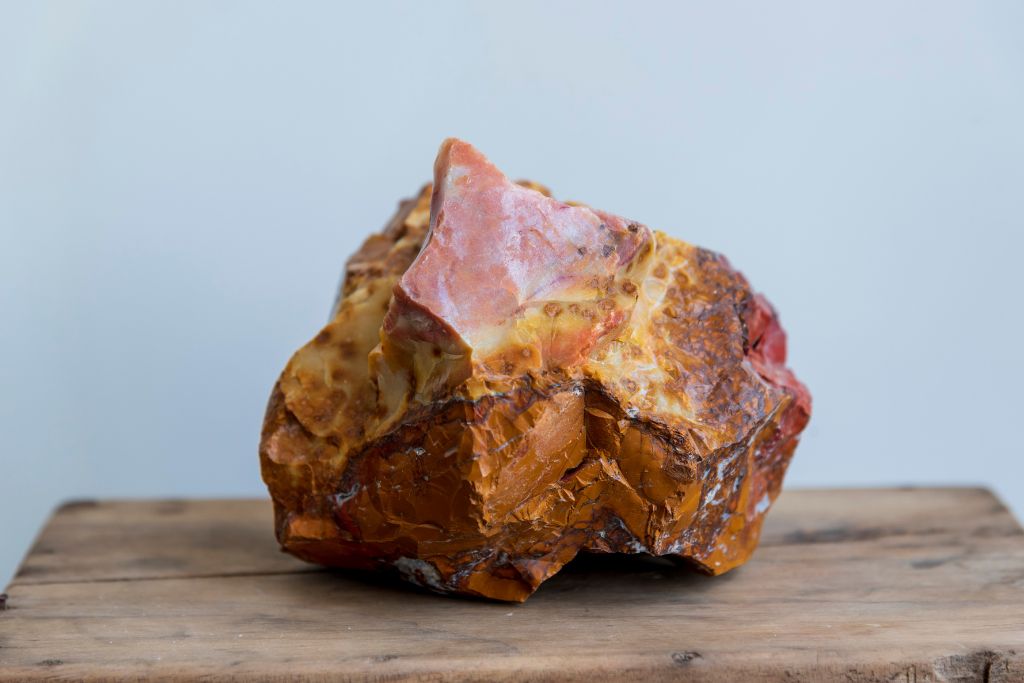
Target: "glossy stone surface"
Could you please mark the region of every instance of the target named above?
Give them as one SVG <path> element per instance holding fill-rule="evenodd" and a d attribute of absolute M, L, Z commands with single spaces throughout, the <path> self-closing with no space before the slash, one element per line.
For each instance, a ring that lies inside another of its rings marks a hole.
<path fill-rule="evenodd" d="M 437 155 L 434 184 L 403 204 L 383 233 L 371 236 L 350 262 L 331 322 L 291 358 L 270 398 L 260 450 L 263 474 L 275 503 L 278 538 L 286 550 L 309 561 L 340 567 L 388 569 L 434 590 L 520 602 L 580 551 L 657 554 L 686 560 L 708 573 L 723 573 L 748 559 L 810 413 L 810 395 L 785 366 L 786 340 L 773 309 L 724 258 L 617 216 L 552 199 L 540 185 L 512 183 L 470 144 L 448 139 Z"/>

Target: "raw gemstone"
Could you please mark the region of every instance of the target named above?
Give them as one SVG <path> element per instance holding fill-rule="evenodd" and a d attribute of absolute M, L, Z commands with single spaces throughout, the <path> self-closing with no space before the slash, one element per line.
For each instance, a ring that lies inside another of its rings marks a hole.
<path fill-rule="evenodd" d="M 772 308 L 723 257 L 597 209 L 556 201 L 539 184 L 511 182 L 472 145 L 450 138 L 438 153 L 433 184 L 405 203 L 382 233 L 370 237 L 350 261 L 332 319 L 287 365 L 271 395 L 261 441 L 262 470 L 275 504 L 277 536 L 286 550 L 306 560 L 332 566 L 390 570 L 433 590 L 521 602 L 580 551 L 652 554 L 682 559 L 714 575 L 746 562 L 810 413 L 810 394 L 785 366 L 786 337 Z"/>

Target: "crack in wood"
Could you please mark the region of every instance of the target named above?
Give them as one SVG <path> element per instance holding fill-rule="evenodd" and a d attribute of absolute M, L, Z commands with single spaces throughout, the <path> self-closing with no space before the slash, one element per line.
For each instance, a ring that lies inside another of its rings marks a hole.
<path fill-rule="evenodd" d="M 56 580 L 40 580 L 29 583 L 12 581 L 10 588 L 33 586 L 77 585 L 82 584 L 136 582 L 233 578 L 309 574 L 330 574 L 331 570 L 321 567 L 311 566 L 307 568 L 301 568 L 292 570 L 212 573 L 203 573 L 168 575 L 90 578 L 75 580 L 70 579 Z M 8 594 L 2 594 L 6 600 Z"/>

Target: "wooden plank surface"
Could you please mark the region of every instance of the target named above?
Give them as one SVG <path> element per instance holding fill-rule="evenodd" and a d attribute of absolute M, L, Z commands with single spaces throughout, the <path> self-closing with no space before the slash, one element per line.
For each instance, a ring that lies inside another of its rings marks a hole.
<path fill-rule="evenodd" d="M 1024 681 L 1024 533 L 1004 507 L 985 489 L 946 489 L 787 491 L 770 514 L 761 547 L 748 565 L 723 577 L 709 578 L 655 561 L 593 556 L 571 564 L 522 606 L 439 597 L 375 577 L 316 569 L 278 552 L 272 534 L 268 501 L 77 502 L 58 509 L 8 589 L 7 609 L 0 613 L 0 680 L 267 680 L 340 681 L 443 680 L 944 681 Z"/>

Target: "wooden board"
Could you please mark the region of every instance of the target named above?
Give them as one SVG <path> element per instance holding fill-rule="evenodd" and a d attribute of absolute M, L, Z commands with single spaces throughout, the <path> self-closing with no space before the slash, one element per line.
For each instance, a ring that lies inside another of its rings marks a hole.
<path fill-rule="evenodd" d="M 318 569 L 279 553 L 271 534 L 271 513 L 268 501 L 80 502 L 57 510 L 8 589 L 7 609 L 0 613 L 0 680 L 179 680 L 426 681 L 471 680 L 915 681 L 1024 681 L 1024 531 L 986 489 L 945 489 L 787 491 L 770 514 L 761 547 L 745 568 L 712 579 L 658 562 L 594 556 L 571 564 L 522 606 L 440 597 L 377 578 Z"/>

